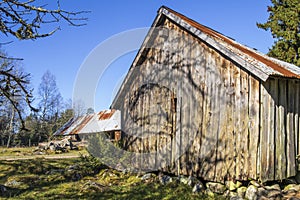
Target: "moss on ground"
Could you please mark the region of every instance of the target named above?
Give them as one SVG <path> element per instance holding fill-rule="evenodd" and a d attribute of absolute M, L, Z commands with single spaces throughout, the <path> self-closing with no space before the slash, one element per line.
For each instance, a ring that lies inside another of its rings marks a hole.
<path fill-rule="evenodd" d="M 54 160 L 46 159 L 19 160 L 13 161 L 0 161 L 0 185 L 5 185 L 8 190 L 4 193 L 0 191 L 0 199 L 8 199 L 6 198 L 14 199 L 200 199 L 211 199 L 203 194 L 194 194 L 191 187 L 174 181 L 166 185 L 161 185 L 156 177 L 153 180 L 148 182 L 143 181 L 134 174 L 124 173 L 108 168 L 100 163 L 95 158 L 84 156 L 80 158 L 58 159 Z"/>

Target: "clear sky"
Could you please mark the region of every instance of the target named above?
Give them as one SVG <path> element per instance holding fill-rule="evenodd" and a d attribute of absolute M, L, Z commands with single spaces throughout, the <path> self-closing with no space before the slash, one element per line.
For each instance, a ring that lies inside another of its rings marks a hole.
<path fill-rule="evenodd" d="M 198 0 L 177 1 L 173 0 L 126 0 L 112 0 L 108 1 L 90 0 L 61 0 L 61 8 L 66 10 L 73 11 L 86 10 L 92 12 L 85 15 L 89 18 L 86 26 L 78 27 L 72 27 L 62 23 L 61 30 L 50 37 L 33 41 L 19 41 L 12 38 L 1 35 L 1 41 L 15 41 L 3 48 L 11 56 L 24 58 L 23 64 L 25 71 L 31 73 L 32 77 L 32 85 L 35 89 L 35 95 L 43 73 L 48 70 L 56 76 L 57 84 L 62 95 L 65 100 L 72 98 L 73 86 L 78 72 L 85 59 L 95 47 L 105 40 L 118 33 L 132 29 L 151 26 L 154 19 L 160 6 L 164 5 L 182 14 L 225 35 L 235 39 L 237 41 L 250 47 L 255 48 L 264 53 L 267 53 L 273 42 L 270 32 L 267 32 L 256 27 L 256 22 L 264 22 L 268 19 L 267 6 L 270 5 L 270 0 L 210 0 L 206 1 Z M 111 68 L 105 74 L 102 81 L 100 81 L 95 98 L 95 110 L 98 111 L 104 109 L 109 108 L 113 96 L 113 92 L 121 78 L 128 70 L 136 52 L 133 52 L 122 57 L 113 63 Z M 113 49 L 107 49 L 107 51 L 113 51 Z"/>

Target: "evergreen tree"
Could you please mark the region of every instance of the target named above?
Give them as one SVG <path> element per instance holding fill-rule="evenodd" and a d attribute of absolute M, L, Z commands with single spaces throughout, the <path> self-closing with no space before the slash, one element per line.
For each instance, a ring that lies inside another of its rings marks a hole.
<path fill-rule="evenodd" d="M 274 57 L 287 62 L 300 66 L 300 0 L 271 0 L 273 5 L 268 7 L 269 17 L 266 23 L 258 23 L 257 26 L 265 30 L 270 30 L 275 41 L 273 46 L 271 48 L 268 53 L 269 56 Z"/>

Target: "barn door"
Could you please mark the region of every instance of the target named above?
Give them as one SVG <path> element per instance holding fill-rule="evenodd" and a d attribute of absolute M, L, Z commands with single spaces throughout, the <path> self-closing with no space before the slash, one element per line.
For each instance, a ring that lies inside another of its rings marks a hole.
<path fill-rule="evenodd" d="M 171 159 L 176 157 L 175 151 L 176 147 L 175 138 L 176 134 L 177 114 L 177 97 L 174 91 L 164 86 L 157 84 L 148 83 L 135 90 L 130 93 L 129 104 L 129 115 L 130 119 L 133 123 L 128 125 L 129 129 L 127 130 L 131 132 L 131 147 L 133 151 L 147 153 L 151 152 L 155 154 L 154 157 L 148 158 L 140 158 L 144 161 L 150 159 L 150 164 L 160 169 L 164 169 L 175 162 Z"/>

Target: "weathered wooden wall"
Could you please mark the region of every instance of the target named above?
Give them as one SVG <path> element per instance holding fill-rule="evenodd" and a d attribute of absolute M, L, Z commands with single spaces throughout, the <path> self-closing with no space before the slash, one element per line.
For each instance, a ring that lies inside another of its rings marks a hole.
<path fill-rule="evenodd" d="M 170 31 L 154 31 L 147 44 L 152 48 L 144 50 L 140 59 L 131 69 L 130 75 L 125 79 L 125 83 L 122 87 L 123 92 L 111 107 L 122 110 L 122 128 L 126 135 L 126 147 L 131 151 L 145 153 L 153 152 L 154 156 L 141 156 L 139 162 L 147 162 L 154 165 L 158 168 L 171 172 L 197 176 L 213 181 L 258 179 L 262 181 L 283 179 L 296 174 L 296 156 L 299 152 L 299 107 L 300 84 L 299 80 L 271 78 L 264 83 L 251 74 L 216 51 L 166 19 L 162 24 Z"/>
<path fill-rule="evenodd" d="M 297 167 L 296 157 L 299 153 L 299 106 L 300 84 L 299 80 L 274 78 L 270 78 L 267 82 L 261 83 L 261 87 L 260 91 L 261 97 L 260 124 L 260 142 L 259 151 L 260 159 L 259 172 L 262 180 L 267 180 L 282 179 L 293 176 L 296 174 L 298 166 Z"/>

